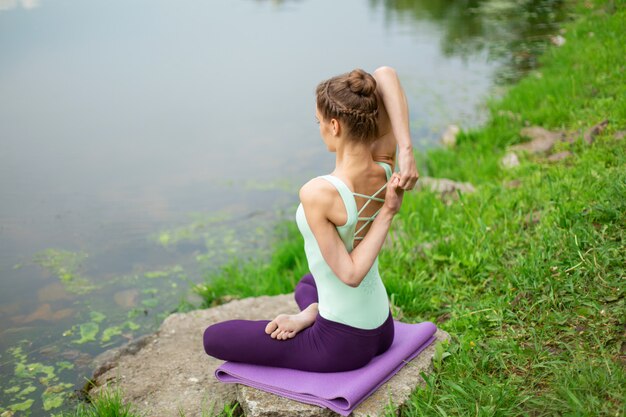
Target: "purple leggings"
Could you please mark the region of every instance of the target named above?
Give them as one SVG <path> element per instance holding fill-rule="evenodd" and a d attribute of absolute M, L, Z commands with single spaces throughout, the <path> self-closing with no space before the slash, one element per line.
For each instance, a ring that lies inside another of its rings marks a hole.
<path fill-rule="evenodd" d="M 380 327 L 373 329 L 361 329 L 325 319 L 318 314 L 313 325 L 300 331 L 292 339 L 280 340 L 274 339 L 264 331 L 270 320 L 231 320 L 215 323 L 205 329 L 203 339 L 205 352 L 209 355 L 222 360 L 296 369 L 315 372 L 333 372 L 353 370 L 364 366 L 375 356 L 384 352 L 391 346 L 394 336 L 394 326 L 391 310 L 387 319 Z M 301 311 L 318 300 L 317 289 L 312 274 L 307 274 L 302 277 L 295 289 L 295 299 Z"/>

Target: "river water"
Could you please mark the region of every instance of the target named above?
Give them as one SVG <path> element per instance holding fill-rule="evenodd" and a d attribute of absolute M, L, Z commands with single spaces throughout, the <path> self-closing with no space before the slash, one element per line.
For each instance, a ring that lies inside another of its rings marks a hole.
<path fill-rule="evenodd" d="M 331 171 L 334 161 L 321 142 L 315 121 L 314 88 L 320 80 L 359 67 L 371 71 L 383 64 L 396 69 L 408 95 L 413 143 L 419 151 L 434 146 L 447 124 L 475 127 L 485 120 L 485 100 L 497 93 L 499 85 L 536 66 L 536 52 L 541 50 L 563 16 L 556 1 L 396 1 L 318 0 L 286 1 L 236 0 L 215 2 L 120 0 L 0 0 L 0 415 L 49 415 L 72 407 L 76 400 L 72 394 L 90 374 L 90 360 L 98 353 L 156 329 L 163 318 L 183 300 L 193 301 L 188 284 L 201 281 L 230 257 L 258 256 L 268 251 L 268 237 L 276 220 L 293 216 L 299 187 L 311 177 Z"/>

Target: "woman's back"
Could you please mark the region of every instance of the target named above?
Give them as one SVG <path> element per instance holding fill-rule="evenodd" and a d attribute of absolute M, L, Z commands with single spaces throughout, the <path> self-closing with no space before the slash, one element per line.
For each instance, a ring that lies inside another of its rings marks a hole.
<path fill-rule="evenodd" d="M 359 285 L 355 287 L 348 285 L 335 274 L 322 255 L 319 245 L 308 223 L 303 204 L 299 205 L 296 215 L 296 221 L 305 241 L 305 251 L 310 268 L 318 288 L 319 300 L 319 313 L 324 318 L 362 329 L 373 329 L 378 327 L 387 319 L 389 312 L 388 296 L 378 270 L 377 258 Z M 373 175 L 353 181 L 354 190 L 343 180 L 337 176 L 327 175 L 314 179 L 325 181 L 335 189 L 336 199 L 341 200 L 341 204 L 333 204 L 333 208 L 343 206 L 343 214 L 336 208 L 330 218 L 336 222 L 335 227 L 348 252 L 351 252 L 362 238 L 382 204 L 386 183 L 392 173 L 390 165 L 378 163 L 381 169 L 372 170 Z"/>
<path fill-rule="evenodd" d="M 358 215 L 354 236 L 354 242 L 350 249 L 356 248 L 366 235 L 370 227 L 373 220 L 380 210 L 384 202 L 385 191 L 387 182 L 391 175 L 393 168 L 388 164 L 377 161 L 371 169 L 351 179 L 338 175 L 334 175 L 342 181 L 350 190 L 354 198 Z M 337 224 L 343 225 L 346 221 L 346 209 L 336 211 Z"/>

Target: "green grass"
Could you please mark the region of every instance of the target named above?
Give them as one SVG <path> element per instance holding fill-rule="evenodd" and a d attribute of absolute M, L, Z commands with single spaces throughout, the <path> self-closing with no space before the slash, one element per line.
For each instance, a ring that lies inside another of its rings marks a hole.
<path fill-rule="evenodd" d="M 132 405 L 123 403 L 121 392 L 117 389 L 115 390 L 104 390 L 99 395 L 92 397 L 89 403 L 80 403 L 73 412 L 61 414 L 61 417 L 143 417 L 132 409 Z"/>
<path fill-rule="evenodd" d="M 203 298 L 203 302 L 200 307 L 211 307 L 233 299 L 261 295 L 274 295 L 291 292 L 303 274 L 309 272 L 303 249 L 303 240 L 298 231 L 295 223 L 282 223 L 277 226 L 274 237 L 275 242 L 281 242 L 276 247 L 269 260 L 261 259 L 250 259 L 246 260 L 234 259 L 221 268 L 219 275 L 209 277 L 206 283 L 197 285 L 192 289 Z"/>
<path fill-rule="evenodd" d="M 78 404 L 75 410 L 58 415 L 58 417 L 152 417 L 136 411 L 131 403 L 125 403 L 122 398 L 123 396 L 119 387 L 114 389 L 108 388 L 103 390 L 96 395 L 90 396 L 88 402 Z M 213 408 L 207 411 L 206 407 L 202 407 L 201 412 L 201 417 L 233 417 L 242 415 L 241 406 L 237 403 L 227 403 L 217 414 L 211 411 Z M 185 417 L 186 415 L 181 408 L 178 412 L 178 417 Z"/>
<path fill-rule="evenodd" d="M 478 192 L 447 201 L 429 192 L 407 193 L 401 212 L 394 221 L 392 242 L 380 255 L 381 273 L 398 317 L 407 322 L 430 320 L 452 335 L 452 342 L 437 354 L 434 373 L 427 377 L 427 387 L 413 392 L 410 403 L 402 409 L 402 416 L 553 416 L 623 416 L 626 379 L 624 329 L 626 321 L 625 306 L 626 139 L 614 139 L 615 132 L 626 130 L 626 14 L 624 1 L 606 2 L 588 0 L 569 4 L 575 19 L 565 27 L 566 45 L 547 49 L 539 69 L 511 88 L 501 100 L 490 102 L 491 118 L 481 129 L 463 132 L 455 150 L 437 149 L 419 157 L 422 173 L 475 183 Z M 276 249 L 270 260 L 234 260 L 219 273 L 195 288 L 206 308 L 235 298 L 291 292 L 307 268 L 300 237 L 294 224 L 283 224 L 276 230 Z M 607 129 L 589 146 L 581 140 L 557 145 L 557 151 L 569 150 L 574 156 L 557 163 L 549 163 L 544 156 L 521 156 L 521 166 L 507 171 L 498 164 L 508 145 L 521 142 L 520 129 L 528 125 L 580 133 L 604 119 L 610 120 Z"/>

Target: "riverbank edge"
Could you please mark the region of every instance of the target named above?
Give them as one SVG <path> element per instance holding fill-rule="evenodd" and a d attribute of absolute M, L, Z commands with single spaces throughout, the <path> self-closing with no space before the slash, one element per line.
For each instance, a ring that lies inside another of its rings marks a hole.
<path fill-rule="evenodd" d="M 475 195 L 458 195 L 450 201 L 430 192 L 408 193 L 404 206 L 395 224 L 392 242 L 381 255 L 380 262 L 396 318 L 406 321 L 432 320 L 456 337 L 435 365 L 439 372 L 427 380 L 428 389 L 415 391 L 413 405 L 404 411 L 408 415 L 475 414 L 479 413 L 517 415 L 561 413 L 614 415 L 622 409 L 624 370 L 621 360 L 624 293 L 618 285 L 624 274 L 619 251 L 624 242 L 624 141 L 615 138 L 626 128 L 623 77 L 624 36 L 620 31 L 626 19 L 622 2 L 597 2 L 574 2 L 575 21 L 565 25 L 564 46 L 549 49 L 541 59 L 543 66 L 510 89 L 501 101 L 490 103 L 491 120 L 481 129 L 462 132 L 454 150 L 437 149 L 419 157 L 422 173 L 474 183 L 477 187 Z M 260 260 L 232 261 L 220 274 L 194 289 L 205 301 L 201 308 L 249 296 L 289 293 L 306 268 L 301 239 L 292 223 L 277 227 L 278 245 L 269 262 Z M 519 131 L 527 125 L 538 125 L 550 130 L 583 131 L 607 118 L 608 128 L 587 145 L 580 136 L 574 143 L 558 143 L 557 150 L 573 156 L 552 164 L 545 155 L 520 155 L 520 166 L 507 171 L 500 162 L 508 146 L 523 141 Z M 587 287 L 603 284 L 599 291 Z"/>

